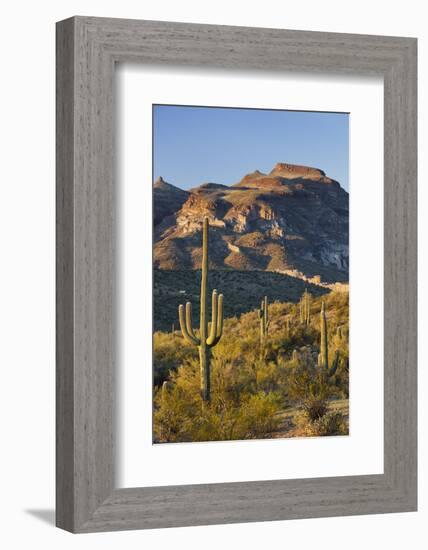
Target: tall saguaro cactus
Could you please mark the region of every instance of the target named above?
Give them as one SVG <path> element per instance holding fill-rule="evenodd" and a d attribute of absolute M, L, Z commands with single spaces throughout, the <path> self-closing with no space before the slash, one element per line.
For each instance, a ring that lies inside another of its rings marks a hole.
<path fill-rule="evenodd" d="M 310 316 L 311 302 L 310 300 L 311 296 L 309 292 L 308 292 L 306 288 L 300 300 L 300 320 L 301 324 L 310 325 L 310 321 L 311 317 Z"/>
<path fill-rule="evenodd" d="M 268 330 L 270 323 L 268 311 L 268 300 L 266 295 L 261 302 L 261 306 L 259 310 L 260 326 L 260 340 L 262 346 L 266 339 L 268 334 Z"/>
<path fill-rule="evenodd" d="M 338 350 L 335 350 L 334 356 L 332 362 L 331 366 L 329 369 L 328 352 L 328 343 L 327 324 L 327 320 L 325 312 L 325 306 L 323 301 L 322 303 L 320 315 L 320 352 L 318 356 L 318 365 L 321 371 L 322 377 L 332 377 L 336 372 L 339 366 L 340 362 L 340 355 Z"/>
<path fill-rule="evenodd" d="M 200 321 L 199 338 L 195 335 L 192 323 L 192 307 L 190 302 L 186 302 L 185 313 L 183 304 L 179 306 L 179 321 L 182 334 L 186 341 L 198 347 L 200 363 L 200 386 L 202 399 L 206 402 L 210 402 L 210 364 L 211 348 L 215 346 L 219 341 L 222 335 L 223 325 L 223 294 L 218 295 L 215 288 L 212 293 L 212 318 L 209 332 L 208 328 L 207 301 L 208 261 L 208 218 L 204 218 L 203 225 L 203 243 L 202 266 L 202 273 L 200 299 Z"/>
<path fill-rule="evenodd" d="M 311 319 L 311 296 L 309 292 L 307 292 L 306 297 L 306 310 L 307 308 L 306 315 L 306 323 L 309 327 Z"/>

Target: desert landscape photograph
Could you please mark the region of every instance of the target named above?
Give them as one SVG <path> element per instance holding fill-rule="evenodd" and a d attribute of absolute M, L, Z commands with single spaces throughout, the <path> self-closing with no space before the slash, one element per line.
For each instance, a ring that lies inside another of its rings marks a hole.
<path fill-rule="evenodd" d="M 153 105 L 153 444 L 333 436 L 349 435 L 349 181 L 349 114 L 343 113 L 165 105 Z"/>

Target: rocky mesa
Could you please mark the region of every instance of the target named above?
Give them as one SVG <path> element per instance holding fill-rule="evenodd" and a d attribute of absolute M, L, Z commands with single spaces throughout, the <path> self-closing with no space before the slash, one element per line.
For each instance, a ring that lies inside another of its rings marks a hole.
<path fill-rule="evenodd" d="M 210 225 L 210 267 L 214 269 L 226 269 L 272 271 L 283 273 L 311 281 L 329 284 L 348 281 L 349 253 L 349 195 L 338 182 L 327 176 L 322 169 L 280 162 L 268 174 L 257 170 L 244 176 L 240 181 L 229 186 L 210 182 L 185 191 L 159 178 L 154 184 L 154 268 L 172 270 L 199 269 L 201 261 L 201 241 L 200 234 L 203 217 L 208 217 Z"/>

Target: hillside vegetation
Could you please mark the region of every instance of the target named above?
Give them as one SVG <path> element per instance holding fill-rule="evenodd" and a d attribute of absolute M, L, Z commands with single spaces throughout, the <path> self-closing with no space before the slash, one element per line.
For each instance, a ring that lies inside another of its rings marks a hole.
<path fill-rule="evenodd" d="M 203 403 L 200 397 L 200 368 L 197 348 L 185 342 L 179 331 L 155 331 L 154 336 L 154 441 L 159 443 L 309 436 L 344 435 L 348 433 L 349 362 L 348 347 L 348 292 L 333 292 L 325 295 L 308 297 L 310 318 L 302 322 L 300 304 L 290 301 L 280 301 L 278 289 L 273 284 L 268 297 L 269 326 L 266 338 L 260 339 L 260 317 L 257 308 L 261 298 L 254 287 L 254 307 L 244 313 L 227 315 L 228 300 L 241 301 L 245 310 L 253 296 L 246 286 L 239 294 L 235 285 L 233 293 L 223 280 L 222 288 L 227 287 L 223 335 L 212 351 L 211 370 L 211 400 L 209 404 Z M 328 368 L 320 367 L 321 335 L 321 306 L 324 300 Z M 167 308 L 160 324 L 170 327 L 176 315 L 167 316 Z M 195 296 L 199 292 L 195 278 Z"/>
<path fill-rule="evenodd" d="M 228 294 L 224 306 L 225 318 L 234 317 L 253 310 L 259 306 L 261 297 L 268 293 L 270 301 L 298 302 L 306 287 L 313 296 L 320 296 L 328 292 L 328 289 L 308 283 L 295 277 L 275 272 L 227 270 L 216 270 L 210 269 L 210 284 L 212 288 L 222 289 Z M 193 310 L 193 317 L 195 324 L 199 327 L 199 307 L 195 307 L 199 302 L 201 278 L 201 270 L 164 270 L 154 269 L 153 273 L 154 301 L 154 330 L 170 331 L 173 323 L 178 329 L 178 305 L 186 301 L 192 302 L 195 306 Z"/>

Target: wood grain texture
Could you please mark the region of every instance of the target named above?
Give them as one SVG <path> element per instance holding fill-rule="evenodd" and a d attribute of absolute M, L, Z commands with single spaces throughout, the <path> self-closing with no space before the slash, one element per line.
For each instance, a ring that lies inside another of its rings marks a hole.
<path fill-rule="evenodd" d="M 73 171 L 74 155 L 74 114 L 73 101 L 74 79 L 74 23 L 59 25 L 56 40 L 57 65 L 62 68 L 56 72 L 57 107 L 56 112 L 56 286 L 56 471 L 56 515 L 57 525 L 72 531 L 74 523 L 74 440 L 73 433 L 74 411 L 74 351 L 73 346 L 74 324 L 73 304 L 74 288 L 73 272 L 74 260 L 74 245 L 73 241 L 74 213 L 73 208 L 74 198 Z"/>
<path fill-rule="evenodd" d="M 417 487 L 416 404 L 416 40 L 411 38 L 373 36 L 159 22 L 77 17 L 57 23 L 57 525 L 72 532 L 84 532 L 288 519 L 295 518 L 408 511 L 416 510 Z M 384 282 L 385 294 L 384 475 L 376 475 L 185 486 L 120 489 L 114 488 L 115 428 L 114 414 L 115 320 L 115 215 L 113 104 L 115 62 L 126 62 L 146 64 L 180 65 L 250 71 L 300 71 L 383 75 L 385 94 L 385 208 L 385 269 Z"/>

